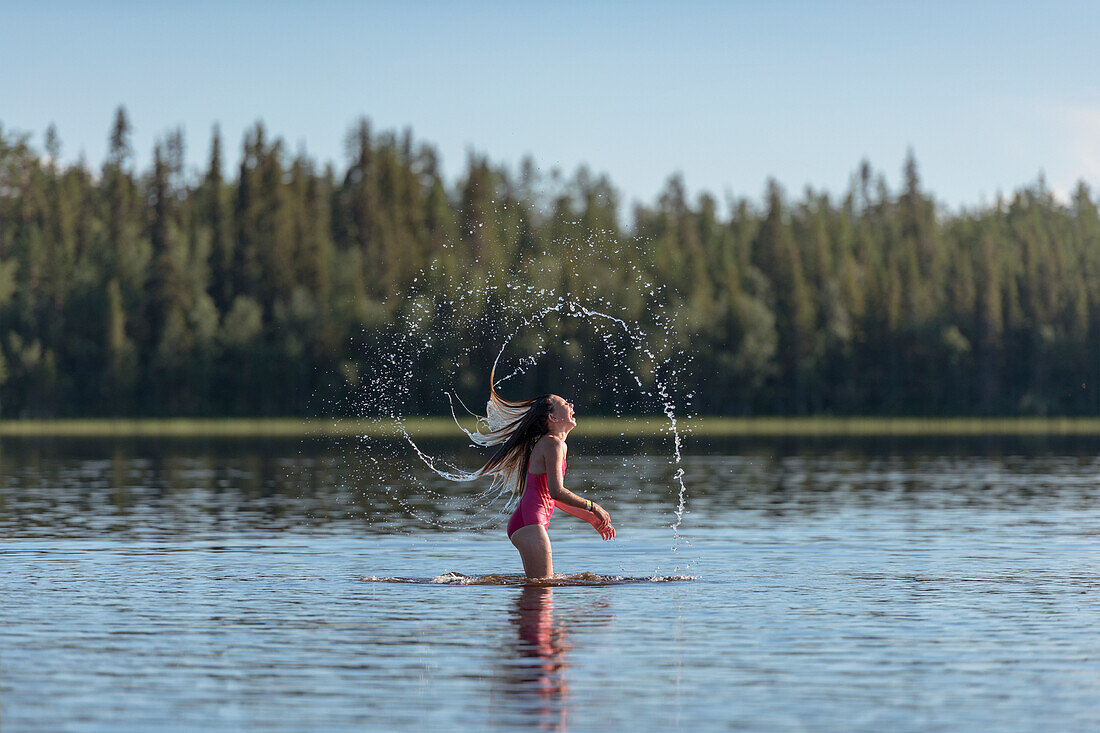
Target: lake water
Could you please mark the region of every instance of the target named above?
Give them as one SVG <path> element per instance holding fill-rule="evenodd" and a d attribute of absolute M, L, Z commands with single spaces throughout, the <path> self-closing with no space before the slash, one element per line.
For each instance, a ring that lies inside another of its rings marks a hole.
<path fill-rule="evenodd" d="M 672 551 L 676 498 L 666 446 L 650 443 L 589 444 L 571 439 L 567 485 L 600 501 L 611 513 L 619 538 L 606 544 L 588 527 L 559 512 L 551 526 L 556 571 L 607 577 L 596 585 L 556 587 L 369 582 L 368 577 L 428 580 L 451 570 L 469 576 L 518 573 L 522 567 L 501 526 L 465 531 L 439 529 L 430 522 L 454 517 L 420 486 L 461 494 L 406 464 L 377 477 L 350 443 L 30 441 L 0 442 L 0 554 L 3 564 L 0 640 L 0 726 L 6 731 L 520 729 L 989 730 L 1096 730 L 1100 725 L 1100 464 L 1094 443 L 689 444 L 684 461 L 689 495 L 678 549 Z M 692 576 L 693 580 L 618 582 L 617 578 Z M 473 466 L 474 453 L 436 445 Z"/>

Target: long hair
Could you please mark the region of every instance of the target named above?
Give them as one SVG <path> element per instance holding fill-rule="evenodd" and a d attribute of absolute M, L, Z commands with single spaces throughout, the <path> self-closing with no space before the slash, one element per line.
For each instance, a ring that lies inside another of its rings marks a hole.
<path fill-rule="evenodd" d="M 503 399 L 496 393 L 494 381 L 495 364 L 490 377 L 490 397 L 486 407 L 486 417 L 479 418 L 476 432 L 466 432 L 476 444 L 484 446 L 500 445 L 477 475 L 494 475 L 501 484 L 510 488 L 517 495 L 523 491 L 530 457 L 535 442 L 549 431 L 548 418 L 553 406 L 549 394 L 523 401 L 514 402 Z"/>

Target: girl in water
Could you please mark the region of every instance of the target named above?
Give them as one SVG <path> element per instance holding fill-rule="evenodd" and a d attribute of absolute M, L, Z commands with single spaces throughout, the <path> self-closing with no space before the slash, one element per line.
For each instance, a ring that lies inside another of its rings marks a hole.
<path fill-rule="evenodd" d="M 491 391 L 485 421 L 488 429 L 468 434 L 477 444 L 500 446 L 478 474 L 493 474 L 522 495 L 507 527 L 509 538 L 520 554 L 528 578 L 545 578 L 553 575 L 551 544 L 547 531 L 550 519 L 556 508 L 589 522 L 606 541 L 616 536 L 608 513 L 596 503 L 582 498 L 564 487 L 563 482 L 567 452 L 566 437 L 576 424 L 572 403 L 556 395 L 547 395 L 521 402 L 505 401 L 496 394 L 491 374 Z"/>

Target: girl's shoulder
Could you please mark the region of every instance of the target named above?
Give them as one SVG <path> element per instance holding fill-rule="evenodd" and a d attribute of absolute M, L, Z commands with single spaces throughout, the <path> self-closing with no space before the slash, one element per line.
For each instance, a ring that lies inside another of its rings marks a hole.
<path fill-rule="evenodd" d="M 544 474 L 549 472 L 549 467 L 554 465 L 564 458 L 564 442 L 551 434 L 546 434 L 539 438 L 533 447 L 528 463 L 528 474 Z"/>
<path fill-rule="evenodd" d="M 565 442 L 555 435 L 547 433 L 541 436 L 535 444 L 532 450 L 532 458 L 538 456 L 539 458 L 548 457 L 552 457 L 556 454 L 564 454 L 565 450 Z"/>
<path fill-rule="evenodd" d="M 547 433 L 539 440 L 539 444 L 544 445 L 547 450 L 551 451 L 564 450 L 566 443 L 562 438 L 552 433 Z"/>

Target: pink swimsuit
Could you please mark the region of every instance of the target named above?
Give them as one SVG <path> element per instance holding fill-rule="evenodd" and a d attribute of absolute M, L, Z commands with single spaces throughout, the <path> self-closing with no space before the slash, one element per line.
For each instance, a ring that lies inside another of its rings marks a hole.
<path fill-rule="evenodd" d="M 508 524 L 507 533 L 509 537 L 520 528 L 530 525 L 539 524 L 547 528 L 555 509 L 555 503 L 549 492 L 547 474 L 535 474 L 527 473 L 524 492 Z M 563 459 L 562 470 L 563 476 L 567 465 Z"/>

